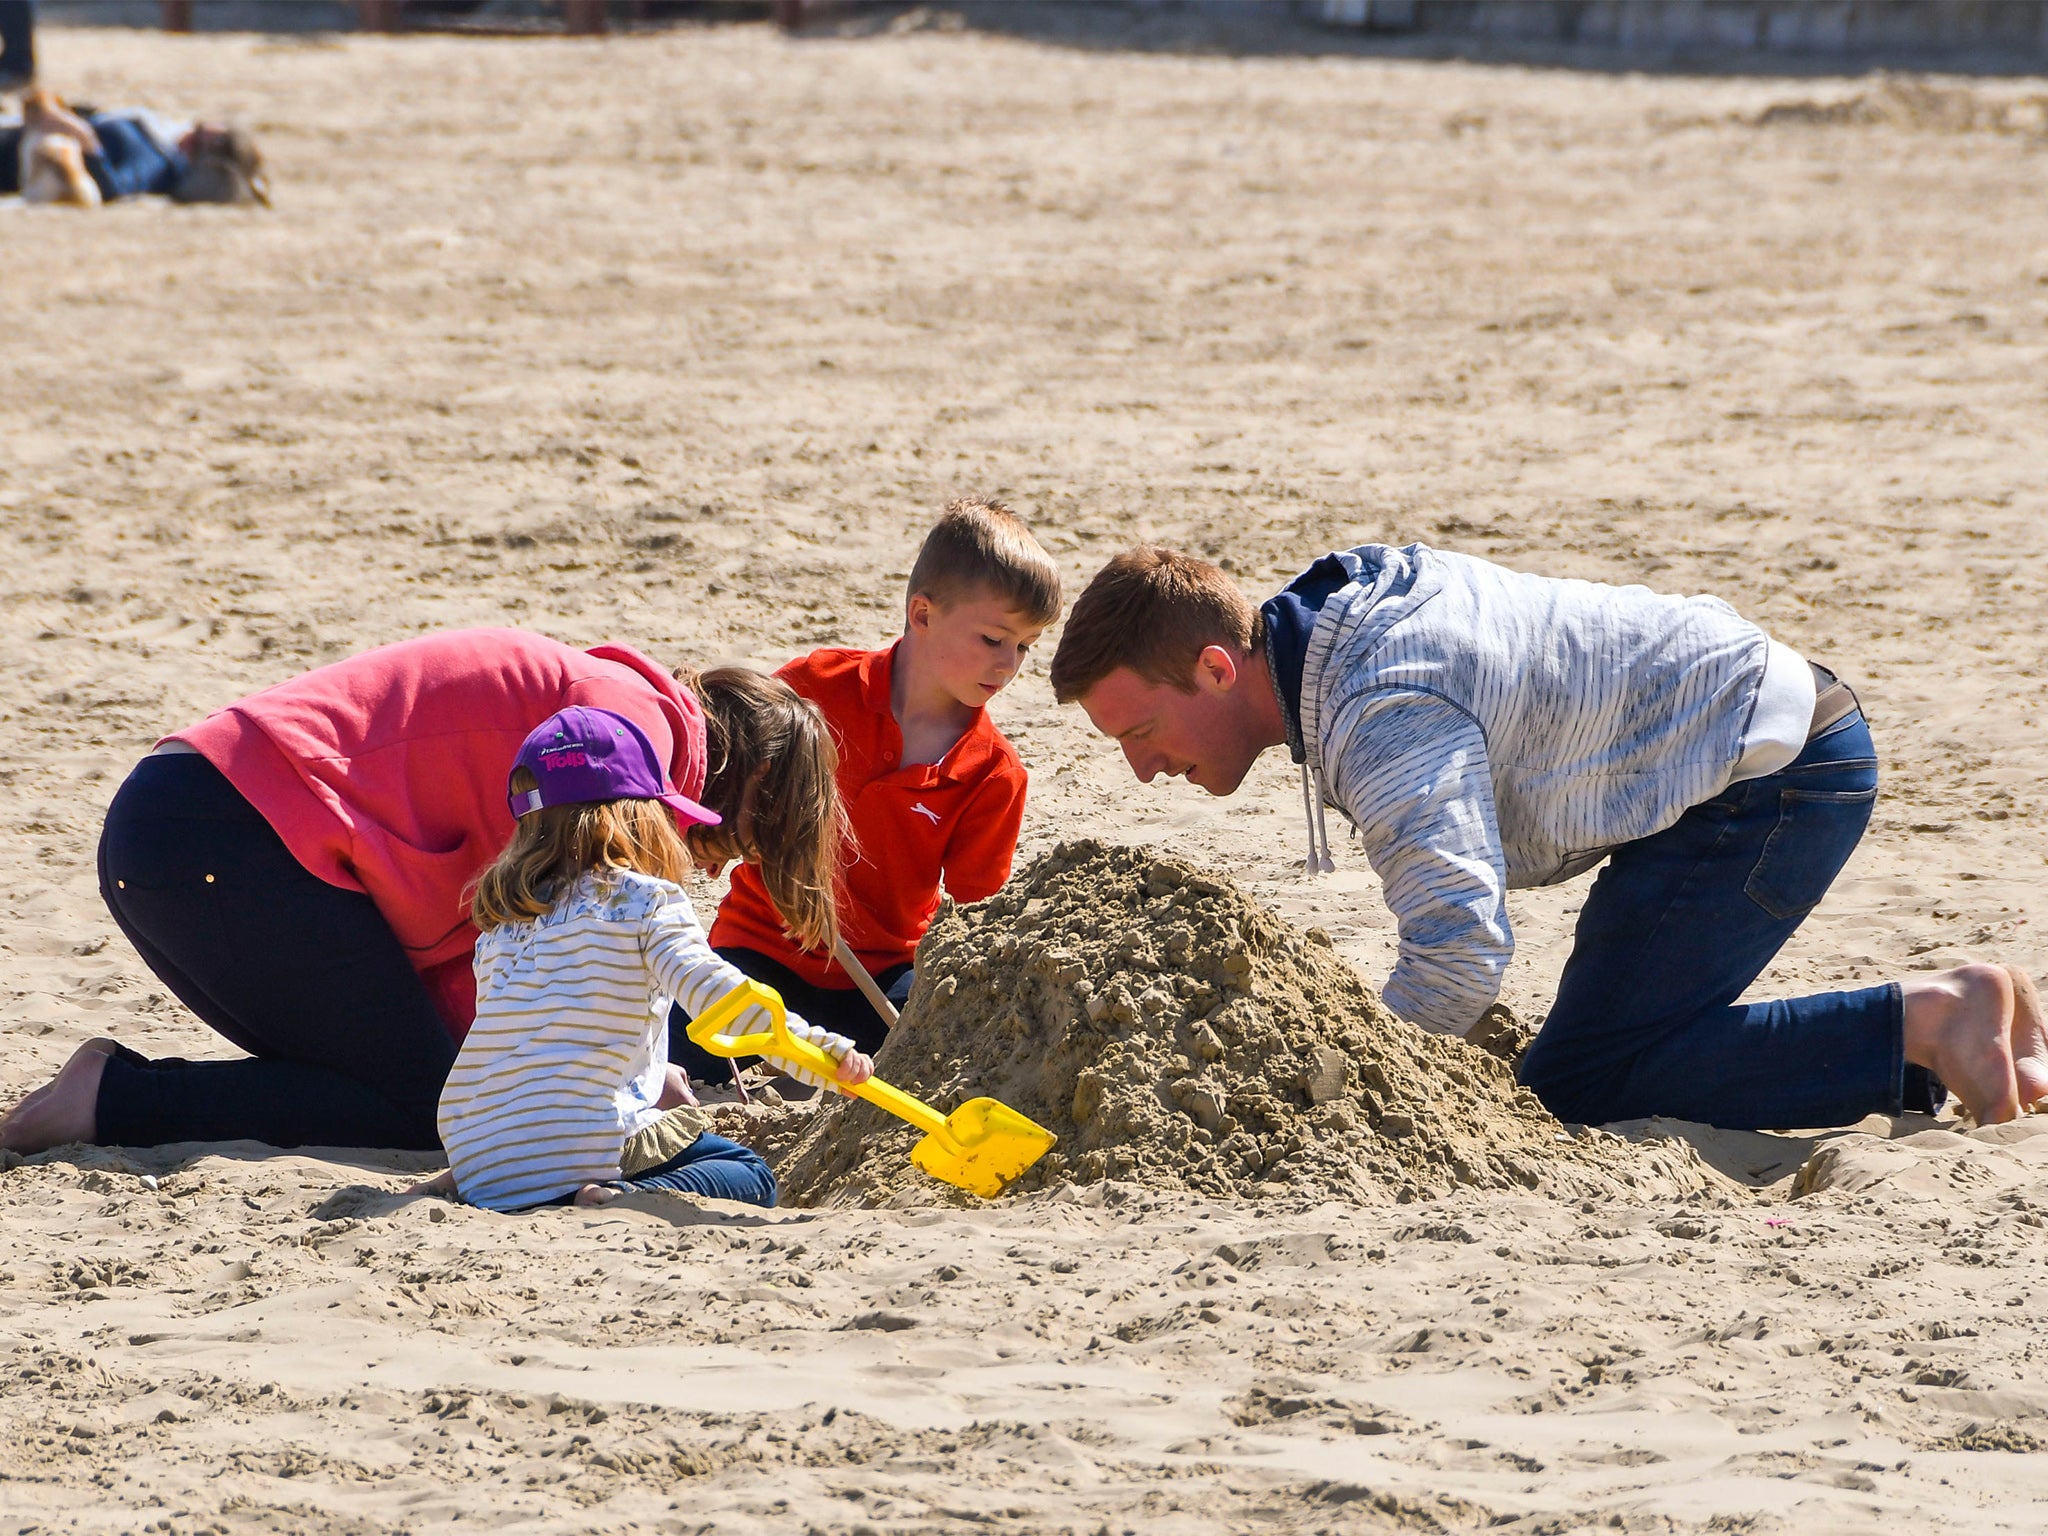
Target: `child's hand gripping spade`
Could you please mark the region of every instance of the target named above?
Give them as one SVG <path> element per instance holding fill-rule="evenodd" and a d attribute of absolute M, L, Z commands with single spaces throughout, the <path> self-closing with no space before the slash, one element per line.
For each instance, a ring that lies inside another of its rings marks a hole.
<path fill-rule="evenodd" d="M 784 1070 L 873 1103 L 926 1133 L 912 1150 L 912 1162 L 930 1176 L 990 1199 L 1051 1149 L 1057 1137 L 1024 1116 L 988 1097 L 974 1098 L 945 1117 L 921 1101 L 874 1077 L 851 1087 L 837 1081 L 838 1063 L 827 1051 L 790 1031 L 780 997 L 770 987 L 748 980 L 697 1016 L 686 1031 L 691 1041 L 718 1056 L 761 1055 Z"/>

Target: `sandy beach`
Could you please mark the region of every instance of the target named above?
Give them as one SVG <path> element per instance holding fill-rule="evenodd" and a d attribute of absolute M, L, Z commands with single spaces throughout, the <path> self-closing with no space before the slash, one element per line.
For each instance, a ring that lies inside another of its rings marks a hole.
<path fill-rule="evenodd" d="M 588 40 L 196 36 L 45 27 L 42 75 L 70 97 L 240 120 L 270 156 L 276 209 L 0 209 L 1 719 L 0 1104 L 103 1033 L 151 1054 L 227 1054 L 140 963 L 99 902 L 92 853 L 106 802 L 151 741 L 241 694 L 354 651 L 443 626 L 518 623 L 578 644 L 623 639 L 666 661 L 777 663 L 812 645 L 886 643 L 917 537 L 950 496 L 998 495 L 1026 514 L 1076 590 L 1116 548 L 1155 538 L 1220 559 L 1260 598 L 1330 547 L 1421 540 L 1533 571 L 1719 595 L 1859 689 L 1887 774 L 1870 836 L 1756 994 L 1857 985 L 1979 957 L 2040 969 L 2048 429 L 2048 88 L 2039 80 L 1662 76 L 1310 56 L 1242 59 L 1066 49 L 942 28 L 797 40 L 745 25 Z M 2048 1528 L 2048 1118 L 1985 1130 L 1917 1117 L 1783 1136 L 1654 1123 L 1585 1134 L 1628 1166 L 1685 1171 L 1591 1192 L 1469 1188 L 1437 1198 L 1155 1187 L 1140 1168 L 976 1205 L 911 1182 L 880 1203 L 757 1210 L 650 1196 L 514 1218 L 400 1194 L 431 1159 L 232 1145 L 0 1155 L 0 1531 L 27 1533 L 719 1532 L 966 1533 L 2041 1531 Z M 1033 773 L 1020 863 L 1077 838 L 1144 845 L 1217 872 L 1378 982 L 1395 936 L 1361 855 L 1305 880 L 1297 780 L 1273 753 L 1234 800 L 1136 782 L 1033 664 L 995 708 Z M 1585 882 L 1516 895 L 1508 1005 L 1542 1016 Z"/>

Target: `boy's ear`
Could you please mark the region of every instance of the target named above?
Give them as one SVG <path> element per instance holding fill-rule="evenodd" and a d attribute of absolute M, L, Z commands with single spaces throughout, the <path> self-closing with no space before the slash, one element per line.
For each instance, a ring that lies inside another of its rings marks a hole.
<path fill-rule="evenodd" d="M 906 633 L 911 630 L 928 628 L 934 611 L 934 606 L 930 597 L 921 592 L 911 594 L 906 603 Z"/>

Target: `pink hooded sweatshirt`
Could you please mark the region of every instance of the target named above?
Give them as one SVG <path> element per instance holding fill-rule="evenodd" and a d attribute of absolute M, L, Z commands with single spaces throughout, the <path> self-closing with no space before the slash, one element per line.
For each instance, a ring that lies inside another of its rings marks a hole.
<path fill-rule="evenodd" d="M 411 958 L 452 1036 L 460 1041 L 475 1016 L 472 954 L 478 935 L 468 916 L 467 888 L 506 846 L 515 825 L 506 802 L 506 779 L 525 735 L 550 714 L 574 704 L 615 710 L 641 726 L 682 794 L 699 797 L 707 768 L 703 717 L 698 701 L 655 662 L 624 645 L 580 651 L 538 634 L 508 628 L 443 632 L 393 644 L 308 672 L 235 702 L 171 737 L 203 754 L 264 817 L 303 866 L 325 883 L 369 895 Z"/>

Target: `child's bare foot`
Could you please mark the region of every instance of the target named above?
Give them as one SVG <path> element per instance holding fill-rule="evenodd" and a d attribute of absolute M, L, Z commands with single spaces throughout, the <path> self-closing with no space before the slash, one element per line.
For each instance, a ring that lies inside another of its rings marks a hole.
<path fill-rule="evenodd" d="M 2022 1108 L 2015 1070 L 2015 1042 L 2025 1036 L 2029 1054 L 2043 1049 L 2040 1016 L 2029 985 L 2025 1005 L 2018 1000 L 2014 974 L 1999 965 L 1970 964 L 1930 977 L 1902 982 L 1906 1059 L 1931 1071 L 1961 1100 L 1964 1109 L 1979 1126 L 2014 1120 Z M 2033 1008 L 2033 1025 L 2022 1025 L 2021 1012 Z"/>
<path fill-rule="evenodd" d="M 574 1204 L 580 1207 L 593 1207 L 606 1205 L 616 1199 L 619 1191 L 605 1184 L 591 1183 L 582 1187 L 574 1198 Z"/>
<path fill-rule="evenodd" d="M 2048 1103 L 2048 1021 L 2033 983 L 2027 973 L 2015 967 L 2005 967 L 2013 983 L 2015 1004 L 2010 1031 L 2010 1041 L 2019 1106 L 2024 1111 Z"/>
<path fill-rule="evenodd" d="M 101 1077 L 116 1045 L 111 1039 L 97 1038 L 80 1045 L 52 1081 L 29 1094 L 0 1120 L 0 1147 L 28 1155 L 69 1143 L 90 1143 L 96 1139 L 96 1106 Z"/>
<path fill-rule="evenodd" d="M 452 1169 L 448 1169 L 407 1189 L 404 1193 L 408 1195 L 442 1195 L 453 1197 L 457 1192 L 456 1184 Z"/>

